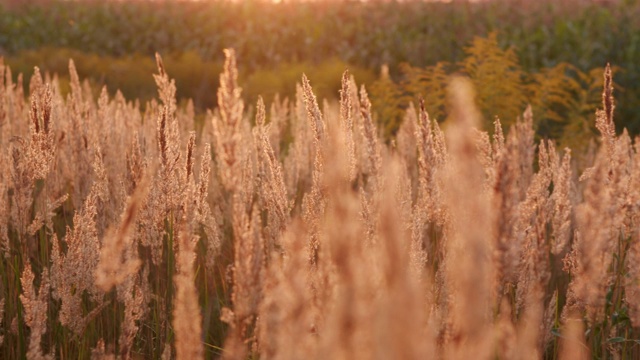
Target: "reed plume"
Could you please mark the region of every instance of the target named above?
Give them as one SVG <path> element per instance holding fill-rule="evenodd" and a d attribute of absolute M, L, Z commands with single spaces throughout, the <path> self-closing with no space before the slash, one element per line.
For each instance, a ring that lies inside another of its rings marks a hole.
<path fill-rule="evenodd" d="M 19 298 L 24 308 L 24 321 L 31 331 L 29 339 L 29 347 L 26 356 L 30 359 L 54 359 L 53 354 L 43 354 L 41 344 L 42 338 L 47 330 L 47 315 L 50 291 L 49 274 L 45 268 L 41 276 L 41 283 L 37 292 L 34 283 L 35 275 L 32 271 L 31 266 L 28 262 L 24 268 L 20 281 L 22 285 L 22 293 Z"/>

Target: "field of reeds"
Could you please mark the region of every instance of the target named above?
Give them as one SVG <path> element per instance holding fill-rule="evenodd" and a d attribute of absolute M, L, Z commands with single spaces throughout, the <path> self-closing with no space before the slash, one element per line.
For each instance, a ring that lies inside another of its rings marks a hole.
<path fill-rule="evenodd" d="M 430 118 L 422 101 L 409 106 L 395 138 L 383 139 L 366 89 L 345 71 L 338 101 L 317 101 L 310 81 L 302 75 L 295 98 L 243 104 L 234 50 L 226 50 L 215 107 L 200 122 L 191 106 L 177 106 L 175 82 L 157 55 L 157 98 L 142 108 L 139 102 L 103 91 L 97 100 L 69 62 L 70 92 L 62 94 L 57 76 L 35 72 L 31 79 L 14 78 L 8 66 L 0 67 L 0 359 L 224 358 L 233 359 L 632 359 L 640 358 L 640 149 L 626 132 L 616 133 L 612 71 L 608 65 L 603 74 L 602 103 L 592 118 L 600 134 L 588 149 L 577 154 L 534 136 L 535 112 L 525 107 L 518 119 L 495 119 L 492 130 L 484 131 L 472 83 L 463 77 L 447 77 L 447 120 Z"/>

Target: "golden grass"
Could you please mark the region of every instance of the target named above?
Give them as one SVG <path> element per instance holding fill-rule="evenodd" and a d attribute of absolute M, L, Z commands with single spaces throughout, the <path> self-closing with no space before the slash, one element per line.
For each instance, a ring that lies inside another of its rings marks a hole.
<path fill-rule="evenodd" d="M 0 245 L 3 259 L 0 269 L 0 358 L 153 358 L 396 359 L 637 358 L 640 354 L 640 283 L 638 218 L 640 213 L 640 154 L 627 133 L 615 134 L 611 71 L 606 69 L 602 109 L 595 114 L 600 146 L 591 154 L 577 154 L 591 166 L 581 175 L 568 148 L 559 152 L 552 141 L 534 141 L 535 116 L 529 107 L 505 135 L 498 119 L 491 134 L 475 129 L 482 123 L 470 81 L 453 77 L 447 90 L 451 117 L 445 130 L 419 106 L 410 106 L 397 137 L 390 145 L 382 141 L 366 90 L 345 72 L 339 103 L 318 103 L 309 80 L 303 76 L 295 101 L 276 99 L 269 112 L 260 98 L 254 111 L 243 106 L 233 51 L 228 50 L 218 93 L 219 107 L 209 112 L 205 128 L 197 129 L 192 110 L 176 106 L 175 85 L 158 55 L 158 100 L 152 100 L 141 114 L 139 105 L 118 96 L 110 99 L 105 90 L 96 102 L 70 62 L 71 93 L 63 99 L 55 79 L 36 72 L 30 82 L 30 102 L 26 102 L 7 66 L 0 67 Z"/>

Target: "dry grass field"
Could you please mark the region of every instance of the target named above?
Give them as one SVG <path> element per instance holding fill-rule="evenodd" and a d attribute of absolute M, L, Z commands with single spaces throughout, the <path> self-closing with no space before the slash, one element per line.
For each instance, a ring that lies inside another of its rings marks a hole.
<path fill-rule="evenodd" d="M 451 76 L 447 90 L 448 120 L 430 118 L 421 102 L 409 107 L 394 139 L 382 139 L 366 90 L 345 71 L 338 102 L 318 102 L 308 78 L 302 76 L 295 98 L 244 104 L 239 89 L 235 52 L 228 49 L 217 95 L 218 106 L 207 113 L 205 123 L 195 121 L 193 108 L 176 105 L 176 85 L 157 55 L 157 98 L 145 105 L 103 91 L 97 100 L 69 62 L 70 92 L 63 96 L 57 78 L 39 73 L 16 84 L 8 66 L 0 68 L 0 359 L 136 359 L 140 358 L 323 359 L 639 359 L 640 350 L 640 148 L 626 133 L 616 133 L 611 68 L 605 68 L 602 104 L 592 118 L 601 134 L 584 153 L 576 154 L 534 137 L 535 114 L 528 107 L 507 130 L 498 118 L 489 132 L 478 130 L 482 122 L 470 81 Z M 28 83 L 29 94 L 23 93 L 22 82 Z"/>

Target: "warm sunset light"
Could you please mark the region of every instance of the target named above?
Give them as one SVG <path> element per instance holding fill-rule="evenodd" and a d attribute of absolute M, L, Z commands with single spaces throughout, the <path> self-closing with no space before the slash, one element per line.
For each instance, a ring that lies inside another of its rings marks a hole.
<path fill-rule="evenodd" d="M 389 1 L 379 0 L 0 0 L 0 359 L 357 360 L 640 359 L 640 0 L 584 0 Z"/>

